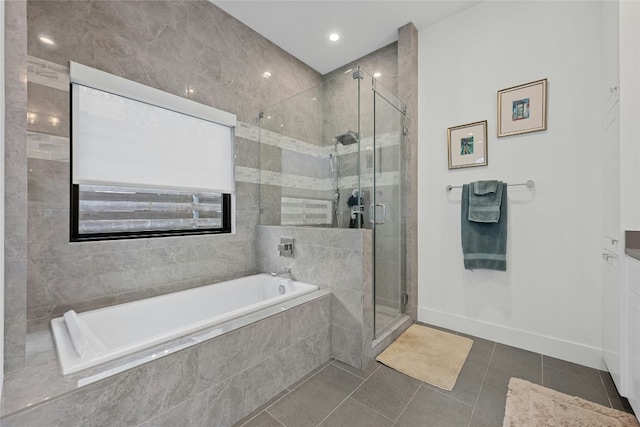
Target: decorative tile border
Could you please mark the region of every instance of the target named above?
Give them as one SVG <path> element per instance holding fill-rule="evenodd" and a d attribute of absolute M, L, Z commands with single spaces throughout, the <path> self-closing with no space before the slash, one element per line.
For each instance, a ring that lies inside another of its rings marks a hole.
<path fill-rule="evenodd" d="M 324 158 L 337 151 L 337 156 L 355 154 L 359 151 L 357 144 L 347 146 L 339 145 L 320 146 L 296 139 L 243 122 L 238 122 L 235 131 L 236 136 L 249 140 L 317 158 Z M 324 191 L 334 190 L 334 183 L 332 178 L 322 179 L 236 166 L 235 171 L 235 179 L 239 182 L 263 184 L 285 187 Z M 68 162 L 70 158 L 69 138 L 50 135 L 34 132 L 28 132 L 27 141 L 27 157 Z M 28 55 L 28 81 L 64 91 L 69 91 L 69 68 Z M 394 146 L 400 144 L 400 134 L 396 132 L 377 135 L 376 147 L 381 148 Z M 399 181 L 399 172 L 387 172 L 378 175 L 377 185 L 397 185 Z M 339 177 L 338 188 L 356 188 L 358 180 L 357 176 Z M 361 177 L 360 183 L 364 187 L 373 186 L 373 174 L 366 174 Z M 373 137 L 362 138 L 361 145 L 362 151 L 373 148 Z"/>
<path fill-rule="evenodd" d="M 27 56 L 27 78 L 29 82 L 36 83 L 45 86 L 69 92 L 69 67 L 57 64 L 31 56 Z"/>
<path fill-rule="evenodd" d="M 61 161 L 66 162 L 70 162 L 70 151 L 69 138 L 33 132 L 27 132 L 27 157 L 40 159 Z"/>

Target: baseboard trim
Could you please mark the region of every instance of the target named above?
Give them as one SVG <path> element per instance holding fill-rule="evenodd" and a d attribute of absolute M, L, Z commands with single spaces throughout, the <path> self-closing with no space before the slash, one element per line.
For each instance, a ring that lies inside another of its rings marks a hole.
<path fill-rule="evenodd" d="M 538 334 L 506 327 L 501 325 L 494 324 L 422 307 L 418 307 L 418 321 L 449 329 L 512 346 L 597 369 L 607 371 L 602 354 L 602 349 Z"/>

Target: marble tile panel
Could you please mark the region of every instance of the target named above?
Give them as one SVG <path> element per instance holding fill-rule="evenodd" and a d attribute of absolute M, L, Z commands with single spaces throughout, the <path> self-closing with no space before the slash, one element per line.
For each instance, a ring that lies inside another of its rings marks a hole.
<path fill-rule="evenodd" d="M 255 168 L 259 168 L 262 155 L 260 144 L 256 142 L 236 136 L 234 143 L 235 159 L 235 165 L 239 166 Z"/>
<path fill-rule="evenodd" d="M 283 152 L 284 150 L 278 147 L 266 144 L 260 144 L 259 161 L 259 168 L 263 171 L 282 172 L 283 162 Z"/>
<path fill-rule="evenodd" d="M 5 199 L 8 203 L 13 198 L 26 201 L 27 170 L 26 167 L 26 112 L 25 108 L 6 106 L 5 111 Z"/>
<path fill-rule="evenodd" d="M 151 56 L 116 33 L 108 37 L 100 36 L 95 36 L 95 67 L 100 70 L 112 74 L 146 85 L 152 86 L 152 81 L 149 75 L 148 69 L 151 65 L 147 59 Z M 186 82 L 183 81 L 179 75 L 171 81 L 184 91 Z"/>
<path fill-rule="evenodd" d="M 276 185 L 260 184 L 260 209 L 261 215 L 260 220 L 260 224 L 265 225 L 280 225 L 281 221 L 280 215 L 281 209 L 280 201 L 281 193 L 281 187 Z"/>
<path fill-rule="evenodd" d="M 362 302 L 363 296 L 361 291 L 348 290 L 344 289 L 330 287 L 326 289 L 331 291 L 333 296 L 331 304 L 331 321 L 333 325 L 338 325 L 345 329 L 356 330 L 360 330 L 362 322 Z"/>
<path fill-rule="evenodd" d="M 286 349 L 273 356 L 260 362 L 251 368 L 252 382 L 252 391 L 254 403 L 258 406 L 270 401 L 273 397 L 277 395 L 287 388 L 286 373 L 289 367 L 290 360 L 286 358 L 287 351 Z"/>
<path fill-rule="evenodd" d="M 28 84 L 27 125 L 28 131 L 60 136 L 65 137 L 69 137 L 70 133 L 70 98 L 69 93 L 53 88 L 29 82 Z"/>
<path fill-rule="evenodd" d="M 359 253 L 362 246 L 362 234 L 368 232 L 363 230 L 349 229 L 321 229 L 313 227 L 296 227 L 292 229 L 293 233 L 293 238 L 300 244 L 304 245 L 331 248 L 351 250 Z"/>
<path fill-rule="evenodd" d="M 24 261 L 27 255 L 26 238 L 27 223 L 26 210 L 22 201 L 5 200 L 5 231 L 4 235 L 5 257 L 5 262 Z"/>
<path fill-rule="evenodd" d="M 5 48 L 4 52 L 5 58 L 5 105 L 17 108 L 23 108 L 26 106 L 27 90 L 26 85 L 27 79 L 26 60 L 26 26 L 23 22 L 25 26 L 22 30 L 18 30 L 16 34 L 12 34 L 8 28 L 5 28 Z M 8 18 L 4 20 L 7 22 L 12 21 L 18 23 L 19 19 Z M 4 16 L 9 18 L 10 8 L 8 5 Z M 23 2 L 12 2 L 11 5 L 18 5 Z"/>
<path fill-rule="evenodd" d="M 257 406 L 253 400 L 252 377 L 250 371 L 245 371 L 224 382 L 222 390 L 217 387 L 210 391 L 207 407 L 206 416 L 207 421 L 205 425 L 230 425 L 239 420 L 252 411 Z"/>
<path fill-rule="evenodd" d="M 28 54 L 45 60 L 64 65 L 70 60 L 91 66 L 94 60 L 94 53 L 93 49 L 94 35 L 81 21 L 71 21 L 67 18 L 49 14 L 38 5 L 27 2 L 28 36 Z M 43 34 L 53 40 L 54 44 L 48 45 L 41 42 L 38 37 Z"/>
<path fill-rule="evenodd" d="M 196 353 L 192 350 L 185 350 L 171 356 L 160 359 L 153 363 L 141 366 L 119 376 L 85 387 L 74 392 L 51 400 L 26 411 L 19 412 L 13 416 L 3 419 L 3 425 L 16 425 L 137 425 L 155 414 L 178 404 L 193 395 L 195 379 Z"/>
<path fill-rule="evenodd" d="M 330 318 L 331 314 L 330 310 L 331 298 L 326 298 L 321 301 L 302 305 L 293 309 L 288 312 L 290 319 L 290 326 L 291 342 L 294 343 L 321 330 L 330 328 Z"/>
<path fill-rule="evenodd" d="M 26 1 L 12 1 L 4 3 L 5 11 L 5 37 L 9 38 L 22 38 L 26 33 L 27 11 L 26 7 L 27 3 Z"/>
<path fill-rule="evenodd" d="M 186 427 L 199 426 L 230 426 L 252 410 L 254 406 L 252 392 L 252 381 L 251 372 L 247 370 L 215 386 L 200 393 L 193 398 L 164 412 L 144 423 L 141 427 L 160 426 L 173 427 L 178 425 Z"/>
<path fill-rule="evenodd" d="M 190 69 L 186 79 L 187 87 L 194 92 L 188 94 L 188 98 L 194 101 L 236 114 L 238 120 L 246 120 L 247 116 L 241 113 L 237 105 L 241 102 L 237 93 L 233 88 L 225 85 L 219 81 L 215 67 L 213 67 L 205 73 Z M 257 115 L 254 107 L 253 115 Z"/>
<path fill-rule="evenodd" d="M 26 263 L 24 260 L 15 259 L 5 262 L 4 293 L 4 368 L 6 373 L 22 369 L 26 363 L 26 350 L 25 348 L 26 336 Z"/>
<path fill-rule="evenodd" d="M 332 345 L 331 338 L 332 334 L 329 328 L 317 332 L 299 341 L 288 348 L 281 354 L 283 366 L 288 366 L 284 375 L 286 386 L 289 387 L 323 363 L 329 360 L 332 354 Z"/>
<path fill-rule="evenodd" d="M 85 22 L 93 19 L 91 15 L 92 11 L 92 7 L 91 2 L 81 1 L 59 1 L 53 2 L 46 0 L 30 0 L 27 2 L 28 6 L 28 13 L 32 12 L 31 8 L 36 8 L 39 13 L 49 16 L 54 16 L 63 19 L 68 19 L 75 22 Z"/>
<path fill-rule="evenodd" d="M 145 46 L 161 35 L 164 30 L 168 28 L 174 30 L 183 28 L 188 16 L 188 2 L 177 2 L 147 1 L 143 2 L 133 1 L 119 1 L 117 2 L 94 2 L 91 6 L 91 14 L 87 24 L 91 26 L 96 34 L 103 36 L 118 34 L 122 37 L 140 46 Z"/>
<path fill-rule="evenodd" d="M 36 159 L 29 159 L 27 163 L 28 171 L 28 196 L 29 208 L 35 203 L 41 209 L 69 209 L 69 203 L 70 199 L 69 190 L 70 168 L 69 163 Z M 34 134 L 29 134 L 30 137 Z"/>
<path fill-rule="evenodd" d="M 328 155 L 324 157 L 319 157 L 309 156 L 291 151 L 287 150 L 283 150 L 282 155 L 282 173 L 287 174 L 316 178 L 324 180 L 331 179 L 332 175 L 331 170 L 331 161 Z"/>
<path fill-rule="evenodd" d="M 199 348 L 200 362 L 198 372 L 199 377 L 198 384 L 199 390 L 203 390 L 226 379 L 235 374 L 248 368 L 288 347 L 290 343 L 289 316 L 275 316 L 270 318 L 222 336 L 214 340 L 202 344 Z"/>
<path fill-rule="evenodd" d="M 296 268 L 299 273 L 302 280 L 313 283 L 322 287 L 329 287 L 350 290 L 355 290 L 360 291 L 362 278 L 360 267 L 362 259 L 360 253 L 351 250 L 310 246 L 298 243 L 295 247 Z"/>
<path fill-rule="evenodd" d="M 260 186 L 256 183 L 236 182 L 236 210 L 249 213 L 258 213 L 260 192 Z M 242 225 L 239 219 L 236 225 L 237 227 Z"/>
<path fill-rule="evenodd" d="M 75 411 L 83 417 L 84 421 L 99 425 L 115 424 L 128 425 L 136 425 L 162 411 L 173 407 L 194 395 L 197 363 L 197 354 L 193 349 L 189 349 L 132 370 L 122 375 L 106 381 L 107 387 L 100 383 L 79 390 L 73 404 Z M 141 403 L 140 396 L 144 396 Z"/>
<path fill-rule="evenodd" d="M 338 360 L 358 369 L 362 369 L 362 358 L 363 352 L 362 345 L 361 332 L 358 330 L 353 330 L 345 329 L 333 323 L 331 331 L 332 355 Z"/>

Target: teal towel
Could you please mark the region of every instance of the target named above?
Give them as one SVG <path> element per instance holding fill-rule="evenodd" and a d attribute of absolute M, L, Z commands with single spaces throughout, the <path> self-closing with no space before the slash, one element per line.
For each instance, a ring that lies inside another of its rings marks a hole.
<path fill-rule="evenodd" d="M 500 217 L 499 221 L 494 223 L 476 222 L 469 220 L 469 196 L 472 192 L 472 185 L 467 184 L 463 185 L 461 205 L 461 235 L 465 269 L 471 270 L 478 269 L 484 269 L 506 271 L 507 214 L 507 185 L 503 182 L 501 194 Z"/>
<path fill-rule="evenodd" d="M 498 185 L 498 180 L 491 180 L 489 181 L 477 181 L 473 183 L 474 189 L 474 195 L 484 195 L 490 193 L 495 193 L 497 189 Z"/>
<path fill-rule="evenodd" d="M 500 219 L 500 210 L 502 199 L 502 193 L 503 181 L 478 181 L 470 185 L 468 190 L 469 204 L 469 210 L 468 217 L 469 221 L 489 223 L 497 223 Z"/>

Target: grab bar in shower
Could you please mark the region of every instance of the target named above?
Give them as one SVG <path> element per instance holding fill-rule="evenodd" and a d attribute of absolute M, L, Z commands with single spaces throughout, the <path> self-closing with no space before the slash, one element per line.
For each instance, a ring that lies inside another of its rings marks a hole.
<path fill-rule="evenodd" d="M 533 180 L 527 180 L 527 181 L 523 183 L 511 184 L 506 184 L 509 186 L 525 186 L 529 188 L 531 188 L 535 186 L 535 184 Z M 462 186 L 456 186 L 448 185 L 445 187 L 446 191 L 450 191 L 455 188 L 462 188 Z"/>

